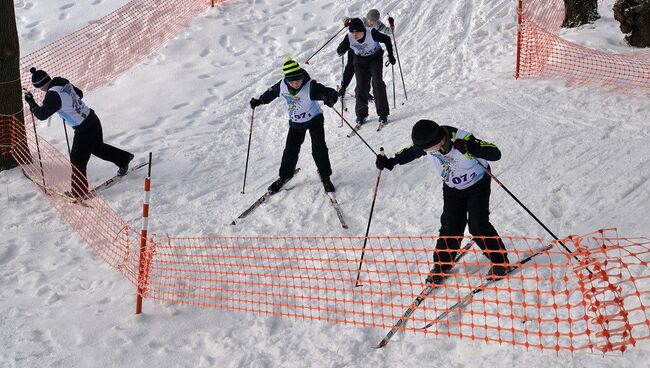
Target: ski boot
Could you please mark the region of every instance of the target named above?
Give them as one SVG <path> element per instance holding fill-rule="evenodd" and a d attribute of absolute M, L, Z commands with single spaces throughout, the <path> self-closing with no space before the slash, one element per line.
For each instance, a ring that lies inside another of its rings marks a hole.
<path fill-rule="evenodd" d="M 134 159 L 134 155 L 132 154 L 131 153 L 125 165 L 119 167 L 117 174 L 119 176 L 123 176 L 127 174 L 129 167 L 129 163 Z"/>

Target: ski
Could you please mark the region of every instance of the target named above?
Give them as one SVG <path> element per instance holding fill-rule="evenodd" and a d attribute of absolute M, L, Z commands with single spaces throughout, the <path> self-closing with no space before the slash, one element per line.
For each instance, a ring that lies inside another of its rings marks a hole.
<path fill-rule="evenodd" d="M 484 291 L 489 286 L 509 276 L 514 272 L 520 269 L 521 265 L 531 261 L 535 257 L 541 254 L 553 247 L 553 244 L 550 244 L 538 251 L 529 255 L 520 261 L 518 265 L 514 266 L 509 266 L 505 276 L 498 278 L 488 278 L 480 285 L 474 289 L 467 295 L 465 297 L 442 313 L 433 321 L 418 329 L 421 330 L 427 329 L 434 325 L 442 319 L 449 315 L 452 311 L 464 308 L 465 307 L 470 304 L 474 296 Z"/>
<path fill-rule="evenodd" d="M 363 124 L 359 124 L 357 123 L 353 129 L 347 136 L 349 138 L 355 135 L 360 128 L 361 128 Z"/>
<path fill-rule="evenodd" d="M 408 307 L 402 316 L 395 324 L 388 333 L 378 344 L 375 349 L 381 348 L 387 345 L 392 337 L 401 329 L 403 328 L 410 317 L 422 302 L 438 288 L 444 284 L 444 282 L 437 284 L 427 284 L 419 295 L 414 300 L 409 308 Z M 455 264 L 462 258 L 473 245 L 473 241 L 471 241 L 462 247 L 462 251 L 457 254 L 454 260 Z M 444 276 L 443 280 L 450 276 L 451 274 Z"/>
<path fill-rule="evenodd" d="M 70 203 L 82 205 L 83 207 L 93 208 L 82 200 L 80 201 L 72 196 L 65 193 L 62 193 L 47 186 L 44 186 L 43 183 L 34 180 L 26 173 L 24 169 L 22 171 L 25 177 L 31 181 L 46 195 L 51 196 L 55 195 L 64 199 L 70 202 Z"/>
<path fill-rule="evenodd" d="M 89 195 L 85 198 L 90 198 L 102 191 L 111 187 L 133 172 L 142 168 L 148 165 L 148 162 L 142 162 L 128 169 L 127 173 L 121 176 L 119 175 L 115 175 L 102 183 L 96 186 L 93 191 L 89 193 Z"/>
<path fill-rule="evenodd" d="M 237 224 L 237 220 L 245 218 L 247 216 L 257 208 L 263 203 L 270 197 L 275 194 L 268 191 L 267 191 L 257 200 L 242 213 L 236 219 L 231 222 L 231 225 L 235 225 Z M 294 172 L 294 177 L 300 171 L 300 168 L 296 168 Z M 287 180 L 287 182 L 291 180 L 293 177 L 292 177 Z"/>
<path fill-rule="evenodd" d="M 148 162 L 143 162 L 129 168 L 125 175 L 117 175 L 117 174 L 96 186 L 93 190 L 89 192 L 82 198 L 73 198 L 72 203 L 80 203 L 86 200 L 91 199 L 96 196 L 101 192 L 111 187 L 120 181 L 125 177 L 133 172 L 142 168 L 148 165 Z"/>
<path fill-rule="evenodd" d="M 348 225 L 345 221 L 343 215 L 343 213 L 337 200 L 334 193 L 332 192 L 326 192 L 326 194 L 329 200 L 331 205 L 334 209 L 341 224 L 341 225 L 344 229 L 348 229 Z"/>

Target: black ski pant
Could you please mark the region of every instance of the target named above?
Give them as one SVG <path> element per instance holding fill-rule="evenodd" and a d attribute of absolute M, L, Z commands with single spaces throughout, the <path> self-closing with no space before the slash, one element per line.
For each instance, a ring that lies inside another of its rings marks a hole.
<path fill-rule="evenodd" d="M 434 256 L 434 263 L 451 264 L 460 246 L 459 238 L 443 238 L 447 237 L 463 237 L 466 225 L 469 225 L 469 231 L 473 236 L 498 237 L 499 235 L 489 220 L 490 175 L 485 174 L 483 178 L 470 187 L 462 190 L 450 188 L 444 184 L 443 189 L 443 212 L 441 216 L 441 226 Z M 494 264 L 500 264 L 508 262 L 505 246 L 500 238 L 474 238 L 475 243 L 483 250 L 486 257 Z"/>
<path fill-rule="evenodd" d="M 312 156 L 319 172 L 321 178 L 329 178 L 332 173 L 327 146 L 325 140 L 324 124 L 320 122 L 312 124 L 308 129 L 295 128 L 290 127 L 288 133 L 281 164 L 279 172 L 280 177 L 286 179 L 293 177 L 302 144 L 305 139 L 306 132 L 309 131 L 311 139 L 312 151 Z"/>
<path fill-rule="evenodd" d="M 368 95 L 372 82 L 376 111 L 378 116 L 388 116 L 390 112 L 386 91 L 386 86 L 383 80 L 383 48 L 376 53 L 368 57 L 354 56 L 354 71 L 356 78 L 356 87 L 355 92 L 356 98 L 355 111 L 357 118 L 364 118 L 368 116 Z"/>
<path fill-rule="evenodd" d="M 78 126 L 73 128 L 75 131 L 70 156 L 73 172 L 71 182 L 73 195 L 80 197 L 85 195 L 88 191 L 88 184 L 86 176 L 87 165 L 91 155 L 94 155 L 103 160 L 111 162 L 119 167 L 127 164 L 131 155 L 130 153 L 107 144 L 103 142 L 103 134 L 101 124 L 99 118 L 93 112 Z"/>

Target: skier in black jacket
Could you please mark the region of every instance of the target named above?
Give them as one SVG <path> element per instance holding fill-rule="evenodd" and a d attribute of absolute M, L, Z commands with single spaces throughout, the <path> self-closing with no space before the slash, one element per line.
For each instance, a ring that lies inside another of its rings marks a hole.
<path fill-rule="evenodd" d="M 380 20 L 380 12 L 376 9 L 371 9 L 362 20 L 365 27 L 373 28 L 382 33 L 389 35 L 392 33 L 391 29 Z M 344 68 L 341 84 L 339 91 L 339 96 L 343 97 L 347 88 L 351 82 L 354 75 L 354 52 L 352 49 L 348 49 L 347 54 L 347 61 Z M 344 17 L 343 22 L 346 27 L 350 24 L 351 17 Z M 369 99 L 374 101 L 374 96 L 369 94 Z"/>
<path fill-rule="evenodd" d="M 387 118 L 390 112 L 386 91 L 386 86 L 383 80 L 383 50 L 380 43 L 385 44 L 390 64 L 395 64 L 396 60 L 393 55 L 392 42 L 390 37 L 373 28 L 365 26 L 360 18 L 352 18 L 349 24 L 349 33 L 338 46 L 337 50 L 338 56 L 343 56 L 348 49 L 352 49 L 355 55 L 353 59 L 354 71 L 356 78 L 356 85 L 355 92 L 356 98 L 355 111 L 357 124 L 363 124 L 368 115 L 368 99 L 371 83 L 375 94 L 374 98 L 376 110 L 380 123 L 387 124 Z"/>
<path fill-rule="evenodd" d="M 32 84 L 46 93 L 41 107 L 36 103 L 32 94 L 28 92 L 25 95 L 25 101 L 29 104 L 31 112 L 40 120 L 45 120 L 57 112 L 74 131 L 74 136 L 70 156 L 73 172 L 71 183 L 71 191 L 65 193 L 74 198 L 84 198 L 88 192 L 88 184 L 86 176 L 87 164 L 92 154 L 104 160 L 114 163 L 118 168 L 118 175 L 125 175 L 128 170 L 128 165 L 135 155 L 107 144 L 103 142 L 103 135 L 101 123 L 95 112 L 82 101 L 83 92 L 72 84 L 66 79 L 59 77 L 52 78 L 44 71 L 31 68 L 32 78 Z M 74 167 L 79 171 L 75 174 Z"/>
<path fill-rule="evenodd" d="M 426 155 L 443 178 L 443 212 L 441 216 L 441 226 L 434 256 L 435 266 L 427 278 L 427 283 L 441 283 L 444 277 L 444 273 L 452 267 L 452 262 L 460 245 L 459 239 L 452 237 L 462 237 L 467 224 L 471 234 L 476 237 L 474 241 L 483 250 L 485 255 L 493 264 L 488 275 L 496 278 L 504 276 L 507 272 L 508 260 L 505 246 L 489 219 L 489 202 L 491 177 L 485 171 L 478 162 L 489 169 L 487 162 L 501 159 L 501 152 L 494 144 L 477 139 L 471 133 L 449 126 L 440 126 L 431 120 L 419 120 L 412 129 L 413 145 L 400 151 L 392 159 L 378 154 L 376 161 L 377 168 L 391 170 L 397 164 L 405 164 Z"/>
<path fill-rule="evenodd" d="M 267 104 L 280 96 L 284 98 L 288 106 L 289 122 L 289 129 L 279 172 L 279 178 L 268 187 L 268 192 L 277 193 L 287 180 L 293 177 L 301 146 L 304 141 L 306 132 L 310 133 L 312 145 L 312 155 L 316 165 L 323 185 L 326 192 L 334 192 L 335 188 L 330 179 L 332 172 L 325 138 L 324 125 L 324 117 L 321 109 L 316 101 L 321 100 L 327 105 L 331 107 L 337 102 L 338 96 L 336 90 L 325 86 L 310 78 L 309 74 L 295 61 L 287 57 L 283 66 L 284 78 L 271 87 L 258 98 L 251 98 L 250 103 L 252 110 L 262 104 Z"/>

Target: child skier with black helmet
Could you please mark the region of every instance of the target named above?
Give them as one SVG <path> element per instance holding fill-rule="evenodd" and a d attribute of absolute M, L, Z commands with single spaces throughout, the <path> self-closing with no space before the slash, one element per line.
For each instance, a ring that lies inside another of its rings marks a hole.
<path fill-rule="evenodd" d="M 293 177 L 301 146 L 304 141 L 306 132 L 309 131 L 312 144 L 312 155 L 318 170 L 325 192 L 334 192 L 335 188 L 330 179 L 332 173 L 327 146 L 325 141 L 324 118 L 321 108 L 316 101 L 320 100 L 330 107 L 334 106 L 338 99 L 337 91 L 313 80 L 305 70 L 301 68 L 297 62 L 288 57 L 286 57 L 283 67 L 284 78 L 271 87 L 258 98 L 251 98 L 250 105 L 253 110 L 260 105 L 269 103 L 278 97 L 283 97 L 288 106 L 289 122 L 289 129 L 279 172 L 279 178 L 268 187 L 269 192 L 276 193 L 289 179 Z"/>
<path fill-rule="evenodd" d="M 51 78 L 45 71 L 31 68 L 33 86 L 46 92 L 41 107 L 35 101 L 31 92 L 25 93 L 25 99 L 35 117 L 40 120 L 46 120 L 55 113 L 59 114 L 74 131 L 74 136 L 70 156 L 71 164 L 78 170 L 81 175 L 72 175 L 71 184 L 71 191 L 65 193 L 75 199 L 84 199 L 88 193 L 88 184 L 86 176 L 87 165 L 92 154 L 102 159 L 114 163 L 118 168 L 117 175 L 126 175 L 130 162 L 135 156 L 128 152 L 104 143 L 101 123 L 94 110 L 88 107 L 83 101 L 83 92 L 66 79 L 59 77 Z"/>
<path fill-rule="evenodd" d="M 338 55 L 343 56 L 350 48 L 354 53 L 353 63 L 356 80 L 356 87 L 355 91 L 356 99 L 355 109 L 357 126 L 363 124 L 368 115 L 368 97 L 371 85 L 375 94 L 375 105 L 380 123 L 387 124 L 387 118 L 390 112 L 386 91 L 386 86 L 383 80 L 383 50 L 380 43 L 385 45 L 390 64 L 395 64 L 396 60 L 393 54 L 392 41 L 390 37 L 373 28 L 365 26 L 360 18 L 352 18 L 349 23 L 349 32 L 337 48 Z"/>
<path fill-rule="evenodd" d="M 392 34 L 391 28 L 385 25 L 380 19 L 380 12 L 376 9 L 371 9 L 362 20 L 365 26 L 368 27 L 373 28 L 380 32 L 388 35 Z M 344 68 L 341 84 L 338 95 L 343 96 L 346 90 L 355 74 L 354 69 L 354 51 L 350 48 L 347 53 L 347 62 Z M 349 26 L 350 21 L 352 18 L 348 17 L 344 17 L 343 22 L 345 26 Z M 370 100 L 374 99 L 373 95 L 369 95 Z"/>
<path fill-rule="evenodd" d="M 384 155 L 377 155 L 376 167 L 381 170 L 385 169 L 392 170 L 396 164 L 405 164 L 426 155 L 443 179 L 443 212 L 441 216 L 441 226 L 434 256 L 434 266 L 427 278 L 428 283 L 441 283 L 444 278 L 444 273 L 453 267 L 452 262 L 461 244 L 456 237 L 462 237 L 467 224 L 471 234 L 476 237 L 474 241 L 483 250 L 485 255 L 493 264 L 487 276 L 497 278 L 502 277 L 507 273 L 508 259 L 505 246 L 489 219 L 490 176 L 483 167 L 489 168 L 487 161 L 500 160 L 501 152 L 494 144 L 477 139 L 470 133 L 451 126 L 440 126 L 432 120 L 419 120 L 412 129 L 413 145 L 400 151 L 392 158 L 388 158 Z"/>

